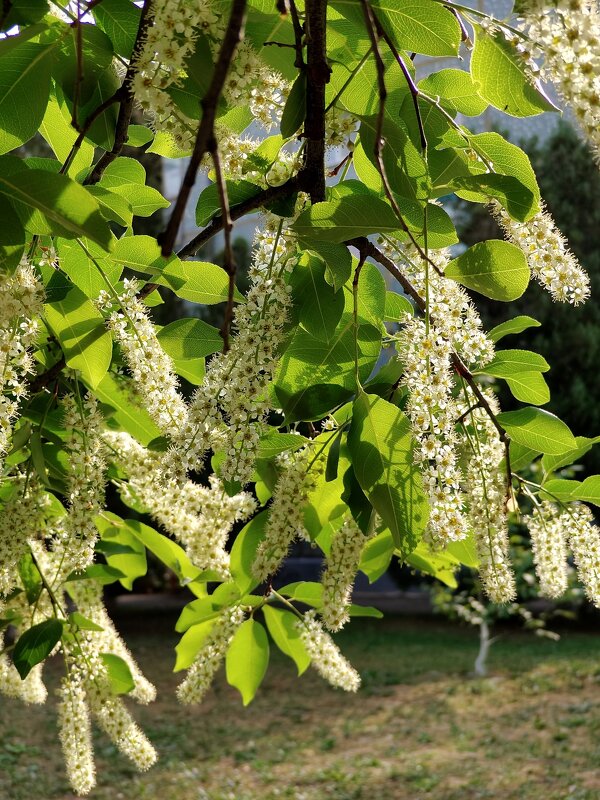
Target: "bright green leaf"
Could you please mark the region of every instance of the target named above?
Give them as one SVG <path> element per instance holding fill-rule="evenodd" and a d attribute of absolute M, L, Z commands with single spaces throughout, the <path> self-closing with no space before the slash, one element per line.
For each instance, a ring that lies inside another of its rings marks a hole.
<path fill-rule="evenodd" d="M 237 630 L 227 652 L 226 661 L 226 673 L 228 683 L 239 690 L 243 700 L 244 705 L 248 705 L 254 697 L 259 686 L 263 679 L 267 669 L 269 658 L 269 647 L 268 638 L 264 627 L 253 619 L 247 619 Z"/>

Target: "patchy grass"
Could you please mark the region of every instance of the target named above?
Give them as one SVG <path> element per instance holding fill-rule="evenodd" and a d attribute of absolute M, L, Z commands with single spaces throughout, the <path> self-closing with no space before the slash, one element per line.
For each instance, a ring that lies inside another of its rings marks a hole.
<path fill-rule="evenodd" d="M 120 626 L 143 668 L 159 689 L 159 700 L 148 708 L 136 707 L 133 712 L 160 752 L 160 762 L 150 773 L 139 776 L 101 734 L 95 738 L 99 784 L 91 797 L 100 800 L 335 800 L 476 800 L 483 797 L 505 800 L 597 800 L 600 796 L 600 775 L 597 770 L 600 753 L 600 637 L 581 632 L 565 633 L 558 643 L 514 633 L 507 634 L 492 648 L 490 678 L 474 679 L 468 675 L 478 646 L 474 632 L 435 621 L 418 622 L 399 619 L 354 622 L 337 640 L 363 676 L 363 689 L 354 697 L 332 690 L 311 670 L 297 680 L 292 662 L 275 653 L 266 680 L 255 701 L 244 710 L 236 691 L 226 685 L 222 674 L 202 706 L 188 709 L 177 705 L 173 692 L 181 677 L 172 673 L 174 635 L 167 620 L 151 620 L 146 633 L 133 620 Z M 52 702 L 43 708 L 28 708 L 2 698 L 0 720 L 0 800 L 66 800 L 72 798 L 64 776 Z M 50 688 L 55 687 L 61 671 L 58 661 L 48 668 Z"/>

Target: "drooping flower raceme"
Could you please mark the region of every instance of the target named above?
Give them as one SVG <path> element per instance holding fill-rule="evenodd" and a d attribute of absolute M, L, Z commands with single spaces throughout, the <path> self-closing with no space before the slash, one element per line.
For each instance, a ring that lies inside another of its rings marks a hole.
<path fill-rule="evenodd" d="M 553 3 L 546 0 L 530 0 L 526 8 L 521 11 L 522 17 L 521 24 L 534 44 L 534 55 L 543 57 L 541 68 L 543 77 L 553 82 L 559 92 L 571 108 L 583 132 L 597 150 L 600 145 L 600 14 L 595 0 L 557 0 Z"/>
<path fill-rule="evenodd" d="M 126 279 L 123 283 L 123 292 L 119 295 L 116 309 L 110 295 L 103 291 L 98 299 L 98 304 L 101 309 L 111 309 L 108 324 L 113 335 L 120 345 L 142 402 L 164 435 L 177 435 L 184 424 L 187 416 L 187 408 L 184 400 L 178 391 L 178 381 L 171 358 L 165 353 L 158 340 L 146 306 L 137 298 L 138 282 Z"/>
<path fill-rule="evenodd" d="M 330 552 L 326 561 L 326 568 L 322 577 L 323 593 L 323 606 L 321 610 L 321 616 L 324 624 L 329 630 L 334 631 L 340 630 L 349 619 L 349 609 L 353 583 L 357 571 L 362 549 L 369 537 L 365 536 L 352 517 L 347 517 L 333 537 Z"/>
<path fill-rule="evenodd" d="M 467 517 L 473 532 L 479 563 L 479 573 L 485 592 L 493 603 L 507 603 L 513 601 L 516 595 L 515 579 L 509 556 L 509 539 L 506 503 L 506 476 L 502 466 L 505 451 L 496 429 L 485 409 L 475 408 L 467 416 L 464 423 L 466 432 L 463 448 L 466 461 L 465 476 L 465 493 L 468 506 Z M 486 399 L 494 413 L 498 413 L 497 401 L 491 393 L 487 391 Z M 469 402 L 471 407 L 473 398 L 469 397 Z"/>
<path fill-rule="evenodd" d="M 177 692 L 178 699 L 185 704 L 193 704 L 200 703 L 208 690 L 217 671 L 224 657 L 236 631 L 244 619 L 245 613 L 241 608 L 237 607 L 223 612 L 215 622 L 203 645 L 199 654 L 188 671 L 184 680 L 178 687 Z"/>
<path fill-rule="evenodd" d="M 91 731 L 91 722 L 85 689 L 79 672 L 72 670 L 64 677 L 58 690 L 58 726 L 68 777 L 73 790 L 79 795 L 87 795 L 96 784 L 96 776 Z"/>
<path fill-rule="evenodd" d="M 310 464 L 312 453 L 308 446 L 298 452 L 282 454 L 277 458 L 281 471 L 274 490 L 264 537 L 259 546 L 252 567 L 252 572 L 257 580 L 264 581 L 278 569 L 288 552 L 290 546 L 296 537 L 309 538 L 305 531 L 303 512 L 309 493 L 314 487 L 316 477 L 323 464 L 317 459 L 314 464 Z"/>
<path fill-rule="evenodd" d="M 587 597 L 596 607 L 600 607 L 600 529 L 593 522 L 593 514 L 586 505 L 578 503 L 569 505 L 568 512 L 563 513 L 562 520 L 568 532 L 568 538 L 577 569 L 578 576 L 585 589 Z"/>
<path fill-rule="evenodd" d="M 129 480 L 121 485 L 124 496 L 141 502 L 148 510 L 152 517 L 183 544 L 192 563 L 200 569 L 214 571 L 224 580 L 230 579 L 229 556 L 224 546 L 235 523 L 246 519 L 256 510 L 256 502 L 249 493 L 243 491 L 231 496 L 226 493 L 221 482 L 215 475 L 210 476 L 208 488 L 188 480 L 180 482 L 170 480 L 161 470 L 161 456 L 140 446 L 128 433 L 106 432 L 105 441 L 116 454 L 116 461 L 128 474 Z"/>
<path fill-rule="evenodd" d="M 540 584 L 540 591 L 542 595 L 552 598 L 560 597 L 566 591 L 568 583 L 567 554 L 567 537 L 572 525 L 572 521 L 569 512 L 563 511 L 556 505 L 545 500 L 542 504 L 534 506 L 533 513 L 524 520 L 530 533 L 535 568 Z"/>
<path fill-rule="evenodd" d="M 524 223 L 513 220 L 497 201 L 492 201 L 491 208 L 493 213 L 509 238 L 515 245 L 519 246 L 525 255 L 533 276 L 551 295 L 555 300 L 576 305 L 582 303 L 588 298 L 590 291 L 589 277 L 569 249 L 566 240 L 558 229 L 549 213 L 544 210 L 540 211 L 530 220 Z"/>
<path fill-rule="evenodd" d="M 4 455 L 8 449 L 14 421 L 17 415 L 20 402 L 26 395 L 27 391 L 26 377 L 33 369 L 34 362 L 30 350 L 38 335 L 39 329 L 39 315 L 42 309 L 43 297 L 43 287 L 30 264 L 25 259 L 17 268 L 13 275 L 4 275 L 0 281 L 0 456 Z"/>
<path fill-rule="evenodd" d="M 305 614 L 303 620 L 298 620 L 296 626 L 307 652 L 311 658 L 312 664 L 325 680 L 335 687 L 351 692 L 356 692 L 361 684 L 360 676 L 344 657 L 337 646 L 315 618 L 315 611 L 311 610 Z"/>
<path fill-rule="evenodd" d="M 105 470 L 105 451 L 102 439 L 103 419 L 96 399 L 90 395 L 78 400 L 72 395 L 66 395 L 62 401 L 65 413 L 64 422 L 67 435 L 66 447 L 69 453 L 68 496 L 68 515 L 64 518 L 62 532 L 58 535 L 63 555 L 59 562 L 59 573 L 54 575 L 53 581 L 61 583 L 71 571 L 82 571 L 93 562 L 95 545 L 98 535 L 94 518 L 101 510 L 104 504 Z M 57 541 L 52 549 L 57 550 Z"/>
<path fill-rule="evenodd" d="M 167 459 L 165 471 L 172 475 L 199 468 L 208 448 L 225 451 L 225 459 L 219 468 L 223 479 L 237 480 L 244 484 L 251 479 L 259 441 L 264 425 L 264 418 L 270 408 L 267 390 L 277 364 L 278 349 L 282 338 L 282 331 L 290 306 L 290 290 L 285 278 L 296 262 L 296 246 L 294 238 L 285 232 L 280 220 L 269 216 L 263 231 L 257 233 L 255 255 L 249 272 L 252 282 L 245 304 L 239 304 L 234 313 L 234 334 L 229 352 L 215 355 L 207 367 L 205 379 L 192 398 L 188 418 Z"/>

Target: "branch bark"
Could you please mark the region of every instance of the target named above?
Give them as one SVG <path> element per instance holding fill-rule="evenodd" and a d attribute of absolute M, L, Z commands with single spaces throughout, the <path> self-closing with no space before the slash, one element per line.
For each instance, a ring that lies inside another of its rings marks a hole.
<path fill-rule="evenodd" d="M 313 181 L 308 190 L 312 203 L 325 201 L 325 88 L 330 79 L 331 70 L 327 62 L 326 45 L 326 26 L 327 0 L 306 0 L 307 79 L 306 112 L 304 131 L 306 143 L 305 171 L 311 174 Z"/>

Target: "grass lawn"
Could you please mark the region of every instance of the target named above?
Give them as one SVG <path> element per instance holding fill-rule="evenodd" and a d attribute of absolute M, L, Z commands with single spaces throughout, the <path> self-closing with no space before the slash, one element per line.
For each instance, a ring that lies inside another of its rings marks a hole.
<path fill-rule="evenodd" d="M 129 620 L 120 626 L 149 678 L 157 684 L 160 699 L 149 707 L 134 707 L 134 714 L 157 747 L 161 760 L 151 772 L 139 776 L 101 734 L 95 738 L 99 785 L 90 797 L 100 800 L 164 800 L 415 800 L 473 800 L 493 797 L 501 800 L 597 800 L 600 796 L 600 635 L 566 631 L 559 643 L 508 632 L 491 650 L 490 678 L 474 679 L 468 675 L 478 646 L 473 631 L 436 620 L 423 622 L 399 619 L 356 621 L 337 640 L 363 677 L 363 687 L 356 697 L 329 688 L 311 668 L 298 680 L 292 662 L 275 652 L 267 677 L 254 702 L 244 709 L 236 691 L 227 686 L 222 673 L 204 703 L 198 707 L 180 707 L 173 694 L 181 676 L 172 673 L 174 638 L 171 619 Z M 64 776 L 52 701 L 45 708 L 28 707 L 0 698 L 0 800 L 65 800 L 72 797 Z M 58 661 L 47 669 L 51 691 L 60 676 Z"/>

